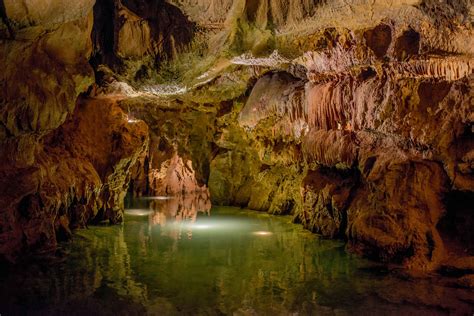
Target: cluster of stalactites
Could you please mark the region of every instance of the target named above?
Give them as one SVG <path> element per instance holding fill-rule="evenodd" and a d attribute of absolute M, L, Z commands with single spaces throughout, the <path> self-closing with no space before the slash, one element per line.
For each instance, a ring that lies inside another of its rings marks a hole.
<path fill-rule="evenodd" d="M 334 48 L 318 52 L 311 51 L 304 53 L 302 57 L 297 62 L 305 66 L 307 70 L 309 79 L 314 74 L 323 74 L 334 75 L 348 72 L 352 67 L 363 63 L 367 63 L 369 61 L 362 61 L 357 58 L 354 50 L 352 49 L 346 50 L 338 43 Z"/>
<path fill-rule="evenodd" d="M 452 57 L 448 57 L 450 58 L 422 60 L 416 60 L 405 62 L 397 62 L 392 64 L 390 68 L 397 77 L 406 78 L 424 78 L 428 79 L 431 78 L 449 81 L 455 81 L 474 74 L 474 59 L 470 58 Z"/>

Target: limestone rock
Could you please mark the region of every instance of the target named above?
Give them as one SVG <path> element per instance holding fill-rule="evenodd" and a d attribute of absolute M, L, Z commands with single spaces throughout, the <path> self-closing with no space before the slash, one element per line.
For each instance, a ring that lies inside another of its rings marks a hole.
<path fill-rule="evenodd" d="M 131 176 L 132 182 L 130 189 L 135 196 L 150 195 L 164 195 L 171 196 L 179 194 L 189 194 L 197 192 L 207 192 L 207 180 L 209 176 L 209 161 L 212 154 L 213 124 L 215 113 L 193 109 L 189 106 L 176 103 L 169 106 L 142 103 L 141 100 L 124 100 L 121 105 L 123 109 L 127 109 L 132 117 L 147 124 L 150 128 L 150 145 L 148 150 L 142 154 L 137 165 L 133 167 Z"/>
<path fill-rule="evenodd" d="M 101 65 L 107 65 L 123 77 L 131 81 L 138 81 L 147 80 L 155 72 L 154 67 L 166 59 L 172 59 L 191 41 L 194 31 L 194 26 L 178 8 L 162 0 L 152 2 L 148 1 L 132 0 L 123 1 L 119 0 L 107 0 L 105 1 L 98 1 L 94 7 L 94 29 L 92 35 L 94 46 L 94 55 L 91 62 L 97 67 Z"/>
<path fill-rule="evenodd" d="M 0 157 L 1 161 L 0 252 L 10 259 L 31 248 L 54 249 L 56 237 L 70 235 L 70 228 L 101 220 L 119 221 L 129 178 L 134 195 L 210 191 L 214 203 L 247 207 L 276 214 L 291 214 L 306 227 L 327 237 L 345 239 L 351 249 L 376 260 L 400 264 L 412 269 L 433 270 L 472 253 L 470 228 L 474 174 L 473 101 L 474 49 L 473 11 L 471 1 L 403 0 L 391 1 L 173 0 L 167 1 L 118 0 L 63 2 L 51 0 L 38 1 L 5 1 L 0 12 L 0 60 L 4 61 L 4 70 L 0 76 Z M 97 81 L 89 90 L 89 98 L 75 99 L 92 84 L 91 61 Z"/>
<path fill-rule="evenodd" d="M 306 227 L 327 237 L 339 236 L 347 240 L 351 249 L 379 261 L 400 263 L 412 269 L 435 270 L 448 254 L 445 248 L 446 236 L 436 226 L 446 213 L 454 212 L 445 203 L 451 189 L 474 192 L 474 185 L 469 160 L 472 144 L 472 60 L 470 53 L 447 56 L 434 52 L 441 47 L 446 51 L 458 50 L 455 43 L 448 49 L 443 41 L 419 25 L 412 24 L 412 16 L 427 18 L 425 7 L 414 9 L 407 3 L 399 2 L 395 11 L 401 10 L 399 16 L 388 22 L 366 27 L 363 22 L 348 33 L 343 29 L 329 30 L 319 36 L 324 48 L 309 52 L 293 61 L 307 69 L 306 78 L 294 77 L 280 69 L 259 76 L 238 116 L 237 125 L 245 135 L 246 142 L 232 141 L 225 144 L 230 151 L 217 156 L 211 165 L 212 193 L 219 202 L 226 195 L 225 202 L 270 211 L 276 193 L 283 188 L 299 186 L 301 195 L 295 197 L 289 211 Z M 286 175 L 282 168 L 291 169 L 303 177 L 293 177 L 292 184 L 267 175 L 279 172 Z M 240 151 L 245 156 L 256 156 L 247 146 L 253 147 L 259 157 L 250 164 L 241 159 L 228 159 Z M 250 186 L 262 196 L 260 203 L 242 187 Z M 266 179 L 260 192 L 257 179 Z M 428 22 L 443 25 L 440 20 Z M 455 32 L 462 33 L 460 26 Z"/>
<path fill-rule="evenodd" d="M 127 173 L 140 154 L 147 148 L 148 128 L 142 123 L 129 124 L 126 116 L 114 101 L 102 100 L 80 99 L 73 115 L 57 130 L 47 136 L 35 156 L 35 166 L 20 169 L 3 166 L 1 170 L 2 180 L 0 184 L 2 195 L 0 227 L 2 227 L 0 253 L 2 257 L 12 261 L 17 259 L 20 254 L 53 251 L 56 245 L 57 237 L 64 233 L 68 234 L 71 228 L 82 227 L 88 223 L 109 220 L 114 223 L 121 221 L 123 214 L 123 201 L 129 178 Z M 10 179 L 17 179 L 13 184 Z"/>

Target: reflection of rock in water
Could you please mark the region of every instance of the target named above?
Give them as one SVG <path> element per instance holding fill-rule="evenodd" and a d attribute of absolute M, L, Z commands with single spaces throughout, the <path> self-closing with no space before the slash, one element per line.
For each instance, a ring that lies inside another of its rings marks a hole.
<path fill-rule="evenodd" d="M 97 314 L 101 310 L 123 312 L 120 308 L 125 308 L 133 314 L 142 314 L 148 297 L 147 288 L 144 284 L 136 281 L 133 276 L 128 246 L 125 240 L 123 227 L 96 227 L 93 232 L 87 230 L 79 231 L 73 242 L 68 247 L 71 252 L 65 263 L 61 263 L 62 268 L 58 269 L 59 263 L 41 262 L 18 272 L 10 273 L 6 280 L 2 277 L 1 281 L 2 285 L 0 306 L 8 308 L 1 311 L 7 314 L 18 314 L 24 306 L 31 306 L 40 314 Z M 110 301 L 114 302 L 113 306 L 108 305 Z M 22 284 L 19 288 L 16 284 Z"/>
<path fill-rule="evenodd" d="M 25 314 L 21 306 L 28 306 L 32 314 L 74 315 L 117 314 L 146 315 L 344 315 L 348 314 L 363 315 L 429 315 L 446 313 L 470 315 L 472 310 L 472 292 L 446 285 L 435 278 L 413 279 L 406 275 L 400 279 L 394 270 L 376 269 L 365 261 L 349 256 L 344 250 L 343 243 L 318 238 L 289 223 L 289 219 L 258 214 L 249 215 L 234 209 L 230 212 L 216 208 L 211 218 L 205 219 L 204 223 L 218 222 L 225 226 L 226 222 L 241 223 L 236 231 L 229 233 L 227 229 L 195 232 L 198 238 L 177 240 L 163 235 L 163 231 L 179 221 L 189 221 L 193 218 L 183 205 L 193 205 L 196 213 L 202 210 L 195 199 L 177 198 L 189 201 L 178 205 L 173 211 L 166 212 L 163 205 L 158 211 L 168 220 L 167 226 L 153 225 L 151 221 L 143 221 L 143 217 L 128 217 L 123 226 L 95 227 L 78 232 L 82 236 L 66 246 L 70 253 L 68 260 L 56 265 L 46 264 L 34 267 L 24 267 L 8 274 L 0 269 L 0 313 L 7 315 Z M 274 233 L 269 236 L 253 235 L 253 231 L 266 231 Z M 197 224 L 202 219 L 198 215 Z"/>
<path fill-rule="evenodd" d="M 168 226 L 172 229 L 163 230 L 164 234 L 175 239 L 180 239 L 182 235 L 182 229 L 185 228 L 187 229 L 186 233 L 188 238 L 192 238 L 192 224 L 196 222 L 197 216 L 199 212 L 210 215 L 211 204 L 209 195 L 207 191 L 203 191 L 198 193 L 192 194 L 180 195 L 170 199 L 152 200 L 149 207 L 153 212 L 150 216 L 150 226 L 158 225 L 164 227 L 170 224 L 169 222 L 176 224 Z"/>

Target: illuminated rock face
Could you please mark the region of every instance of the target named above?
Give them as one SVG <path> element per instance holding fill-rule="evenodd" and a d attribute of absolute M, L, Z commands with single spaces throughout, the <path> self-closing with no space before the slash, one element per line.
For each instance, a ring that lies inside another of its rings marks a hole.
<path fill-rule="evenodd" d="M 196 180 L 195 172 L 192 166 L 192 161 L 188 160 L 184 163 L 183 158 L 179 157 L 177 153 L 174 153 L 171 158 L 161 163 L 159 170 L 152 169 L 149 176 L 150 180 L 150 193 L 154 195 L 177 195 L 206 190 L 205 187 L 200 187 Z"/>
<path fill-rule="evenodd" d="M 466 168 L 474 143 L 467 138 L 472 138 L 472 60 L 465 58 L 426 61 L 427 68 L 415 66 L 417 61 L 402 63 L 396 61 L 383 63 L 371 62 L 356 66 L 356 60 L 345 60 L 342 52 L 334 57 L 330 55 L 326 59 L 339 58 L 332 69 L 330 61 L 315 67 L 318 58 L 313 57 L 307 66 L 309 81 L 305 82 L 284 72 L 268 74 L 258 80 L 238 117 L 238 124 L 248 131 L 249 145 L 241 145 L 240 150 L 248 146 L 256 148 L 259 153 L 251 173 L 246 173 L 250 164 L 233 162 L 239 171 L 231 171 L 248 175 L 242 183 L 251 187 L 253 192 L 263 193 L 268 201 L 262 209 L 274 212 L 292 212 L 298 221 L 313 231 L 328 237 L 341 237 L 347 240 L 353 249 L 378 260 L 403 263 L 407 267 L 419 269 L 434 269 L 447 255 L 436 224 L 447 211 L 445 201 L 451 189 L 472 192 L 474 188 L 472 169 Z M 230 190 L 223 194 L 217 182 L 211 189 L 218 198 L 230 195 L 230 201 L 245 201 L 243 205 L 250 205 L 256 197 L 251 193 Z M 218 164 L 215 173 L 220 178 L 226 179 L 226 166 Z M 283 171 L 284 177 L 275 176 L 282 171 L 282 166 L 291 167 L 305 179 L 294 177 L 294 171 Z M 287 192 L 286 203 L 280 203 L 280 191 Z M 295 198 L 292 193 L 299 185 L 301 189 L 301 196 Z M 274 201 L 283 206 L 276 209 Z M 285 205 L 292 205 L 289 211 Z"/>
<path fill-rule="evenodd" d="M 39 252 L 54 250 L 57 240 L 69 237 L 71 229 L 84 226 L 88 223 L 107 220 L 113 223 L 121 222 L 123 213 L 123 202 L 128 182 L 128 171 L 141 153 L 146 150 L 148 136 L 146 124 L 141 123 L 129 124 L 124 113 L 114 102 L 101 100 L 80 99 L 72 116 L 58 129 L 44 138 L 40 147 L 35 154 L 35 164 L 29 167 L 17 169 L 7 165 L 2 165 L 2 179 L 0 186 L 2 192 L 1 217 L 0 224 L 2 228 L 0 253 L 9 260 L 15 260 L 19 254 L 32 251 Z"/>
<path fill-rule="evenodd" d="M 451 252 L 473 255 L 469 205 L 474 194 L 473 159 L 473 73 L 474 33 L 470 22 L 473 12 L 466 1 L 282 1 L 278 0 L 168 1 L 118 0 L 62 2 L 52 1 L 4 1 L 0 14 L 1 60 L 6 62 L 0 77 L 2 92 L 0 99 L 1 218 L 0 253 L 10 259 L 31 248 L 53 248 L 57 236 L 68 235 L 70 228 L 101 220 L 120 221 L 123 198 L 131 179 L 130 191 L 136 195 L 169 195 L 209 190 L 214 203 L 240 206 L 276 214 L 291 214 L 308 229 L 328 237 L 345 239 L 353 250 L 380 261 L 401 263 L 410 268 L 435 269 Z M 467 238 L 452 238 L 459 233 Z"/>
<path fill-rule="evenodd" d="M 419 24 L 410 25 L 413 17 L 419 15 L 425 20 L 425 10 L 432 6 L 441 13 L 445 8 L 426 1 L 417 10 L 406 6 L 393 21 L 367 27 L 364 22 L 347 33 L 345 29 L 328 29 L 313 41 L 325 43 L 322 48 L 308 51 L 291 62 L 304 66 L 307 77 L 289 75 L 290 68 L 281 68 L 259 77 L 242 109 L 236 113 L 237 126 L 223 128 L 232 133 L 232 128 L 240 131 L 246 137 L 222 141 L 234 151 L 220 155 L 211 163 L 210 191 L 216 203 L 230 203 L 275 213 L 290 213 L 307 228 L 326 237 L 346 239 L 351 249 L 379 261 L 402 263 L 405 267 L 432 270 L 451 256 L 473 254 L 469 241 L 453 247 L 448 232 L 442 228 L 449 213 L 460 213 L 456 226 L 463 227 L 465 221 L 472 223 L 472 217 L 465 213 L 463 205 L 471 204 L 474 185 L 471 157 L 474 147 L 472 140 L 473 109 L 472 96 L 474 66 L 469 48 L 459 44 L 455 38 L 465 32 L 471 42 L 473 33 L 471 28 L 455 27 L 445 32 L 453 34 L 453 40 L 449 45 L 440 32 L 436 35 Z M 455 207 L 446 201 L 457 192 L 467 192 Z M 434 23 L 443 29 L 446 21 L 454 17 L 441 14 Z M 472 234 L 463 230 L 468 236 L 466 240 L 472 241 Z M 311 46 L 311 39 L 303 45 Z"/>
<path fill-rule="evenodd" d="M 97 1 L 94 7 L 94 28 L 92 34 L 95 50 L 90 63 L 97 67 L 102 64 L 109 67 L 122 76 L 130 80 L 141 80 L 150 76 L 161 61 L 175 57 L 192 39 L 194 31 L 194 26 L 179 9 L 162 0 L 156 1 L 120 0 L 106 0 L 104 1 Z"/>

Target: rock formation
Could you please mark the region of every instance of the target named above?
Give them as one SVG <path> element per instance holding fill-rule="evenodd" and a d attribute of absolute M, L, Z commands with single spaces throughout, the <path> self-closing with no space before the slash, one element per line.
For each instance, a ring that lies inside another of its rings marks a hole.
<path fill-rule="evenodd" d="M 148 127 L 142 122 L 132 124 L 128 123 L 126 116 L 116 103 L 108 100 L 79 99 L 74 113 L 61 127 L 43 138 L 35 151 L 34 162 L 31 166 L 16 169 L 6 165 L 2 166 L 2 180 L 0 186 L 4 195 L 2 199 L 2 237 L 1 252 L 8 260 L 14 260 L 18 255 L 31 250 L 38 252 L 54 250 L 57 239 L 66 238 L 71 234 L 71 229 L 106 220 L 116 224 L 121 221 L 123 214 L 123 205 L 129 179 L 128 173 L 141 153 L 146 150 L 148 142 Z"/>
<path fill-rule="evenodd" d="M 126 189 L 135 195 L 162 195 L 210 191 L 212 203 L 240 206 L 276 214 L 290 214 L 307 228 L 325 237 L 346 239 L 350 249 L 376 260 L 419 270 L 445 269 L 455 257 L 473 263 L 472 204 L 474 193 L 473 83 L 474 79 L 474 11 L 470 1 L 371 1 L 237 0 L 215 1 L 185 0 L 156 1 L 124 0 L 82 1 L 65 6 L 61 1 L 38 1 L 30 3 L 3 1 L 0 29 L 2 50 L 0 54 L 5 70 L 1 76 L 2 87 L 0 133 L 2 169 L 0 253 L 9 259 L 40 244 L 47 248 L 55 244 L 56 237 L 69 233 L 70 228 L 101 220 L 120 221 Z"/>
<path fill-rule="evenodd" d="M 85 92 L 93 80 L 93 71 L 88 62 L 92 47 L 90 39 L 93 22 L 92 7 L 95 1 L 80 1 L 69 6 L 60 1 L 38 1 L 30 2 L 4 1 L 2 17 L 1 57 L 3 69 L 2 74 L 0 153 L 2 161 L 0 168 L 1 179 L 0 186 L 0 253 L 3 259 L 12 261 L 26 253 L 55 250 L 57 239 L 67 238 L 72 228 L 81 227 L 90 222 L 106 220 L 117 222 L 121 220 L 125 193 L 129 177 L 128 171 L 138 157 L 146 148 L 148 140 L 147 126 L 142 123 L 128 124 L 126 115 L 117 105 L 115 101 L 78 98 L 80 92 Z"/>
<path fill-rule="evenodd" d="M 234 158 L 230 169 L 224 155 L 216 158 L 211 164 L 210 192 L 216 202 L 237 204 L 276 213 L 294 213 L 297 221 L 314 231 L 328 237 L 341 237 L 347 240 L 352 249 L 377 260 L 401 263 L 413 269 L 433 269 L 456 252 L 453 247 L 445 248 L 447 236 L 441 236 L 437 225 L 442 217 L 457 210 L 449 208 L 445 200 L 457 192 L 465 192 L 463 204 L 469 204 L 474 186 L 469 158 L 473 150 L 472 135 L 472 76 L 473 72 L 472 45 L 459 45 L 456 39 L 463 34 L 469 34 L 467 42 L 472 41 L 472 31 L 461 26 L 469 17 L 458 17 L 461 23 L 444 32 L 452 35 L 452 42 L 428 30 L 428 25 L 441 27 L 450 16 L 432 16 L 426 11 L 442 12 L 448 5 L 455 11 L 456 5 L 425 2 L 420 7 L 403 4 L 392 9 L 381 23 L 370 27 L 366 21 L 359 21 L 360 25 L 346 25 L 342 28 L 324 28 L 304 44 L 324 47 L 306 52 L 291 63 L 306 68 L 306 78 L 292 71 L 292 67 L 281 67 L 260 76 L 238 116 L 238 124 L 245 132 L 248 141 L 235 144 L 246 155 L 254 155 L 259 159 Z M 232 185 L 223 193 L 222 179 L 233 179 Z M 473 254 L 469 244 L 464 242 L 461 255 Z M 248 60 L 250 68 L 261 63 Z M 412 20 L 417 15 L 426 25 Z M 290 36 L 285 34 L 276 40 L 286 39 Z M 317 25 L 322 22 L 315 21 L 307 25 Z M 265 199 L 263 204 L 256 202 Z"/>

